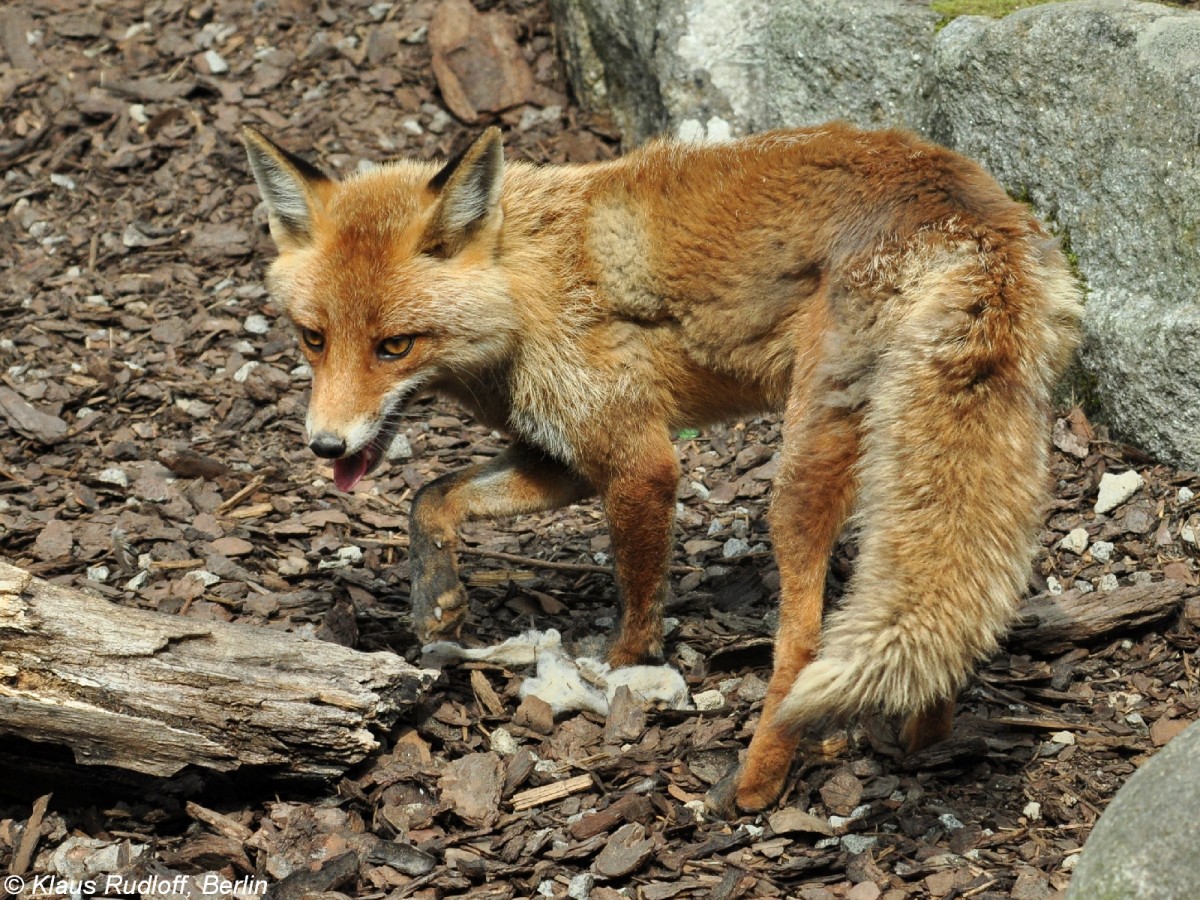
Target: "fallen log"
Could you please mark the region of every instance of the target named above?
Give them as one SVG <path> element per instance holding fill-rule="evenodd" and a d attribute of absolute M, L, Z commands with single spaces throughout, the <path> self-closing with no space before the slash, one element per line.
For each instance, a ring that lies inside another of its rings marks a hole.
<path fill-rule="evenodd" d="M 1200 595 L 1200 587 L 1176 581 L 1164 581 L 1143 585 L 1122 586 L 1112 590 L 1082 593 L 1076 590 L 1066 591 L 1059 595 L 1039 594 L 1029 599 L 1021 610 L 1019 621 L 1010 634 L 1008 644 L 1013 649 L 1046 653 L 1059 653 L 1079 644 L 1135 629 L 1166 618 L 1179 610 L 1187 600 Z"/>
<path fill-rule="evenodd" d="M 393 653 L 362 653 L 337 644 L 254 626 L 198 621 L 119 606 L 84 593 L 46 582 L 0 561 L 0 733 L 69 748 L 79 764 L 114 766 L 152 775 L 171 776 L 189 764 L 225 772 L 266 769 L 281 776 L 333 777 L 360 761 L 379 745 L 374 733 L 387 730 L 425 695 L 438 672 L 415 668 Z"/>

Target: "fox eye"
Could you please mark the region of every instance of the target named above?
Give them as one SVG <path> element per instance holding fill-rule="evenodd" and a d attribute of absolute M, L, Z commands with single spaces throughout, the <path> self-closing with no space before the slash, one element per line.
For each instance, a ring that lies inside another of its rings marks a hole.
<path fill-rule="evenodd" d="M 325 340 L 322 333 L 310 328 L 301 328 L 300 333 L 301 339 L 304 345 L 309 349 L 315 352 L 319 352 L 324 349 Z"/>
<path fill-rule="evenodd" d="M 377 357 L 382 360 L 398 360 L 407 355 L 413 348 L 415 341 L 415 336 L 404 335 L 386 338 L 379 343 L 377 350 Z"/>

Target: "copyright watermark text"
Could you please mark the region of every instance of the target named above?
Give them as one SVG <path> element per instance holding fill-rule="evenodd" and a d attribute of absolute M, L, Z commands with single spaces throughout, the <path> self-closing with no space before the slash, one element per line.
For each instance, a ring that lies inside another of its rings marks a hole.
<path fill-rule="evenodd" d="M 222 877 L 217 873 L 206 873 L 198 876 L 176 875 L 172 877 L 155 876 L 133 877 L 128 875 L 114 874 L 86 879 L 68 879 L 53 875 L 8 876 L 4 878 L 4 888 L 9 895 L 42 896 L 98 896 L 113 895 L 162 897 L 198 889 L 202 895 L 265 895 L 269 884 L 264 878 L 248 877 L 232 880 Z"/>

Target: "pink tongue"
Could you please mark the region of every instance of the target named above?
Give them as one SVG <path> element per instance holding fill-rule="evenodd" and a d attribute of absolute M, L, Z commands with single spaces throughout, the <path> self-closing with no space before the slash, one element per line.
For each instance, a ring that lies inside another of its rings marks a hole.
<path fill-rule="evenodd" d="M 367 451 L 363 451 L 334 461 L 334 482 L 339 491 L 348 492 L 357 484 L 366 473 L 369 467 L 370 462 Z"/>

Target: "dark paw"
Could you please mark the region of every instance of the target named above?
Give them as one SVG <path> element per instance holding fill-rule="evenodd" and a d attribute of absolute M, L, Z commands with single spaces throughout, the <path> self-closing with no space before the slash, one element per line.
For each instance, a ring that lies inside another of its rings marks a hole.
<path fill-rule="evenodd" d="M 425 644 L 442 640 L 457 640 L 468 615 L 468 600 L 466 591 L 461 584 L 457 584 L 428 600 L 413 600 L 413 621 L 414 631 L 420 643 Z"/>
<path fill-rule="evenodd" d="M 661 665 L 664 661 L 664 653 L 661 639 L 650 643 L 628 641 L 619 639 L 608 649 L 607 660 L 612 668 L 617 668 L 640 665 Z"/>

